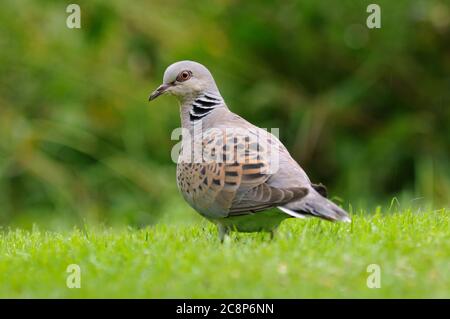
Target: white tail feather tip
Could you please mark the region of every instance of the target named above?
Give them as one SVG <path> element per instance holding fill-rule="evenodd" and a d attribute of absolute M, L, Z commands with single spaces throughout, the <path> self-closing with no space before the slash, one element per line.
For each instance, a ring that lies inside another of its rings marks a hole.
<path fill-rule="evenodd" d="M 289 209 L 288 209 L 280 206 L 276 207 L 285 213 L 291 216 L 298 218 L 304 219 L 307 217 L 303 215 L 295 212 Z"/>
<path fill-rule="evenodd" d="M 351 218 L 347 216 L 345 216 L 342 220 L 342 221 L 347 223 L 351 223 Z"/>

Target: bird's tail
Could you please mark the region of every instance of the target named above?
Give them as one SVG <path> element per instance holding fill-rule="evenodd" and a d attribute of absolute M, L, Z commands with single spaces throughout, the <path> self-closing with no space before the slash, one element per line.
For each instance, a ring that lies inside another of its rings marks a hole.
<path fill-rule="evenodd" d="M 318 217 L 324 219 L 331 221 L 352 222 L 347 212 L 326 198 L 322 196 L 314 190 L 310 189 L 309 194 L 305 197 L 298 201 L 290 203 L 278 208 L 285 213 L 294 217 L 301 218 L 312 216 Z"/>

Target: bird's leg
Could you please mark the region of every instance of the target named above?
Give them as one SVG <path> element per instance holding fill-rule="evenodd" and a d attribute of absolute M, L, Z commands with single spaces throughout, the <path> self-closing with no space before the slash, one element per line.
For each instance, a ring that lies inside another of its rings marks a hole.
<path fill-rule="evenodd" d="M 221 242 L 222 244 L 226 236 L 230 235 L 229 234 L 229 228 L 220 223 L 218 223 L 217 226 L 218 228 L 219 238 Z"/>
<path fill-rule="evenodd" d="M 273 228 L 270 232 L 270 240 L 273 240 L 275 237 L 277 232 L 277 228 Z"/>

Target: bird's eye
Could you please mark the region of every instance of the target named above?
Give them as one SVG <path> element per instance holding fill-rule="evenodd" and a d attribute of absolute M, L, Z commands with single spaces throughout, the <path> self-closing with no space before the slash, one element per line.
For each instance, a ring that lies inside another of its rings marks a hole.
<path fill-rule="evenodd" d="M 180 72 L 176 79 L 178 82 L 182 82 L 187 80 L 191 78 L 192 74 L 192 72 L 187 70 Z"/>

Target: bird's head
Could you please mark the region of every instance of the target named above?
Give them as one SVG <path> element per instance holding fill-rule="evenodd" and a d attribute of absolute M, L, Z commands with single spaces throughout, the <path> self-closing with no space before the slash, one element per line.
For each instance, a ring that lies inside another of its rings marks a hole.
<path fill-rule="evenodd" d="M 203 92 L 218 92 L 218 90 L 212 75 L 206 67 L 199 63 L 191 61 L 180 61 L 175 63 L 174 63 L 167 68 L 164 73 L 163 82 L 149 97 L 149 101 L 153 100 L 159 96 L 166 93 L 174 95 L 182 100 L 190 97 L 194 97 Z"/>

